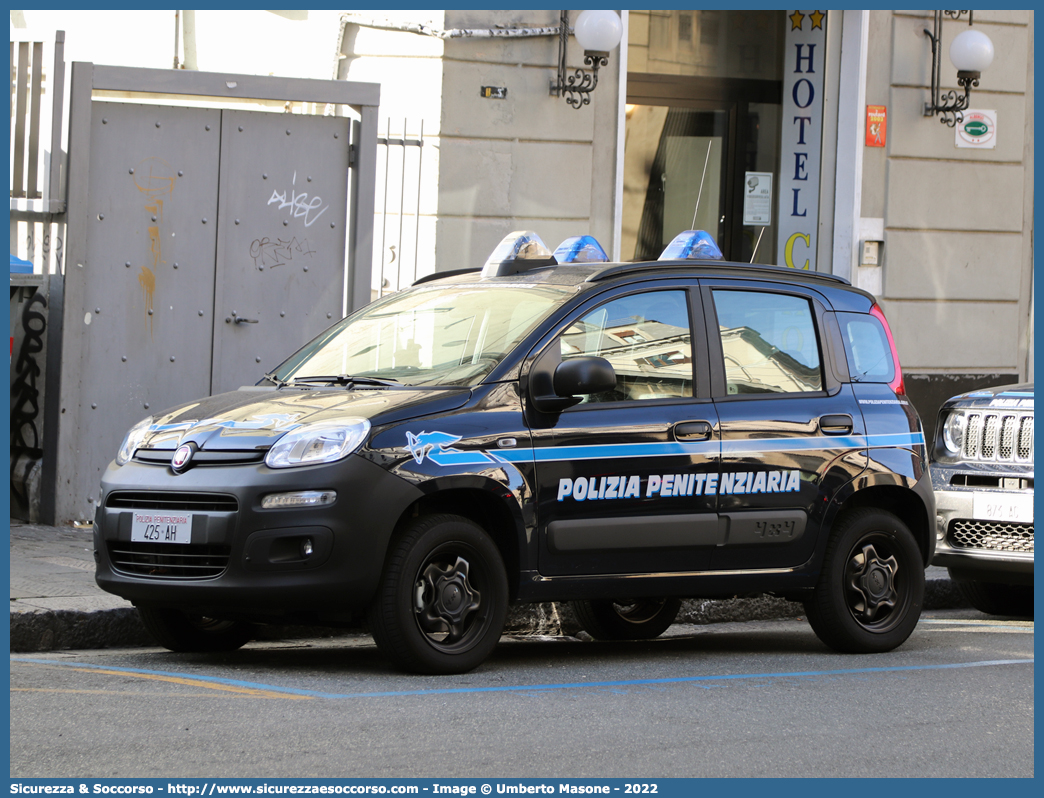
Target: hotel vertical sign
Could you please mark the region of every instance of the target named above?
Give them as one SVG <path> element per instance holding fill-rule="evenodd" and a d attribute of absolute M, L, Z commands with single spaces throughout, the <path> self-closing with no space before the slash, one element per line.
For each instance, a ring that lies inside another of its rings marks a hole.
<path fill-rule="evenodd" d="M 826 11 L 793 11 L 787 16 L 783 71 L 783 100 L 779 189 L 778 194 L 779 218 L 777 251 L 785 265 L 792 268 L 815 270 L 819 206 L 819 188 L 822 136 Z"/>

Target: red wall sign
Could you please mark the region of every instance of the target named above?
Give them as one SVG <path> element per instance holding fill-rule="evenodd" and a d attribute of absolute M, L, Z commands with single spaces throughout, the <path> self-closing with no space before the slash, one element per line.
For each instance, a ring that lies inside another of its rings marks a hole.
<path fill-rule="evenodd" d="M 866 130 L 866 138 L 865 145 L 868 147 L 884 147 L 886 142 L 887 112 L 886 106 L 867 105 Z"/>

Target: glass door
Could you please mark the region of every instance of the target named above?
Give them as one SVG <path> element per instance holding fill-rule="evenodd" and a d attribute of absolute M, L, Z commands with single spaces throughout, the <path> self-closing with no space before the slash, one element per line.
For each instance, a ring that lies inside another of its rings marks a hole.
<path fill-rule="evenodd" d="M 775 263 L 775 212 L 779 165 L 780 84 L 776 81 L 741 80 L 641 74 L 628 76 L 622 238 L 624 259 L 655 260 L 676 234 L 689 229 L 702 229 L 712 234 L 727 259 L 748 262 Z M 752 214 L 746 195 L 756 189 L 764 195 L 766 183 L 770 190 L 770 218 Z"/>

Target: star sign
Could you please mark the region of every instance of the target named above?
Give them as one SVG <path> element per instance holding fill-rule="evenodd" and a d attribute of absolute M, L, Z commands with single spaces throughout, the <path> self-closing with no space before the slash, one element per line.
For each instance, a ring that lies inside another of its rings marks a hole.
<path fill-rule="evenodd" d="M 822 22 L 825 17 L 824 13 L 819 11 L 815 11 L 809 15 L 812 24 L 811 27 L 812 30 L 818 29 L 823 30 Z"/>
<path fill-rule="evenodd" d="M 791 30 L 803 30 L 803 20 L 805 15 L 796 10 L 793 14 L 789 17 L 792 23 L 792 27 Z"/>

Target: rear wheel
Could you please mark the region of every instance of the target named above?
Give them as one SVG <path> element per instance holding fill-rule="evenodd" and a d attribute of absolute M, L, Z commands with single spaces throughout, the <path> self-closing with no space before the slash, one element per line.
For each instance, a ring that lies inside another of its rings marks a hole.
<path fill-rule="evenodd" d="M 506 616 L 508 591 L 504 565 L 497 547 L 480 527 L 465 518 L 452 515 L 433 515 L 419 518 L 392 546 L 378 592 L 368 610 L 369 627 L 379 649 L 403 669 L 420 673 L 439 674 L 464 673 L 477 667 L 493 650 L 499 640 Z"/>
<path fill-rule="evenodd" d="M 252 625 L 246 622 L 221 620 L 176 609 L 138 606 L 139 615 L 146 629 L 163 647 L 176 652 L 211 652 L 236 650 L 252 639 L 254 630 Z"/>
<path fill-rule="evenodd" d="M 805 607 L 809 622 L 817 636 L 830 647 L 842 652 L 867 653 L 890 651 L 905 642 L 917 624 L 923 603 L 924 589 L 924 563 L 913 535 L 902 521 L 890 512 L 869 508 L 853 510 L 840 518 L 829 541 L 818 585 Z"/>
<path fill-rule="evenodd" d="M 681 600 L 677 598 L 641 598 L 617 600 L 586 600 L 573 602 L 573 606 L 582 628 L 595 638 L 601 640 L 634 640 L 655 638 L 664 632 L 674 621 L 680 609 Z"/>
<path fill-rule="evenodd" d="M 998 615 L 1026 617 L 1034 617 L 1033 592 L 1032 586 L 995 583 L 972 580 L 955 580 L 958 589 L 967 601 L 975 608 L 984 613 Z"/>

